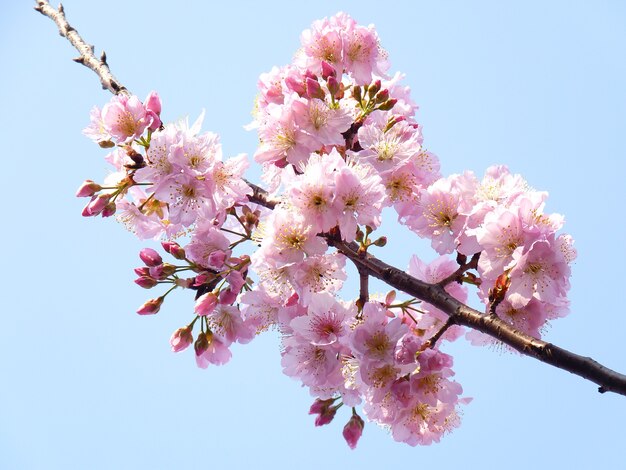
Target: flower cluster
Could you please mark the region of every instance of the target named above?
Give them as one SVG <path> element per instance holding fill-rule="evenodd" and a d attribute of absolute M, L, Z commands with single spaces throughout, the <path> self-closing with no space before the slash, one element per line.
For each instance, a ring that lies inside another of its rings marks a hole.
<path fill-rule="evenodd" d="M 567 292 L 569 288 L 570 264 L 576 256 L 572 238 L 566 234 L 557 235 L 563 224 L 563 217 L 557 214 L 545 214 L 544 209 L 547 193 L 532 190 L 520 175 L 512 175 L 505 166 L 495 166 L 488 169 L 481 181 L 470 172 L 440 179 L 418 193 L 418 203 L 411 211 L 403 210 L 400 215 L 404 223 L 417 234 L 431 240 L 432 247 L 441 255 L 456 252 L 465 256 L 480 254 L 477 266 L 478 277 L 472 281 L 479 286 L 479 297 L 487 306 L 488 311 L 492 311 L 518 329 L 538 338 L 547 321 L 565 315 L 568 307 Z M 472 331 L 471 338 L 476 341 L 483 336 Z"/>
<path fill-rule="evenodd" d="M 435 306 L 412 298 L 398 301 L 394 290 L 383 299 L 370 298 L 362 272 L 359 300 L 344 301 L 338 296 L 346 278 L 346 256 L 328 249 L 335 241 L 352 244 L 365 259 L 369 248 L 386 246 L 387 237 L 369 238 L 380 227 L 383 208 L 394 207 L 400 221 L 421 237 L 428 238 L 441 257 L 428 264 L 413 256 L 407 273 L 431 284 L 441 283 L 449 294 L 464 303 L 467 298 L 466 284 L 475 286 L 489 314 L 496 314 L 522 331 L 538 336 L 546 321 L 566 313 L 569 264 L 576 256 L 569 235 L 558 235 L 563 218 L 543 211 L 547 194 L 531 190 L 523 179 L 502 167 L 491 167 L 481 181 L 472 172 L 441 178 L 438 158 L 425 148 L 408 87 L 401 86 L 402 75 L 387 76 L 389 65 L 374 28 L 360 26 L 348 15 L 341 13 L 316 22 L 302 34 L 301 47 L 291 64 L 261 75 L 252 128 L 257 128 L 260 143 L 253 157 L 262 167 L 271 200 L 259 197 L 242 177 L 248 165 L 245 154 L 223 161 L 218 135 L 200 132 L 202 116 L 194 124 L 161 122 L 161 101 L 153 91 L 143 103 L 136 96 L 116 96 L 101 110 L 95 107 L 85 134 L 111 153 L 105 158 L 115 169 L 102 184 L 87 180 L 76 195 L 91 198 L 83 212 L 84 216 L 114 215 L 141 239 L 161 239 L 162 249 L 177 261 L 166 263 L 155 249 L 145 248 L 139 254 L 144 265 L 135 269 L 137 285 L 149 289 L 166 284 L 170 289 L 140 306 L 139 315 L 157 314 L 168 294 L 178 288 L 195 292 L 194 319 L 174 332 L 169 342 L 174 353 L 193 345 L 198 367 L 228 362 L 232 343 L 246 343 L 265 330 L 276 329 L 282 337 L 282 365 L 284 373 L 307 386 L 315 400 L 310 410 L 318 426 L 329 423 L 344 404 L 353 410 L 342 433 L 350 448 L 355 448 L 365 426 L 355 407 L 360 406 L 368 419 L 388 428 L 395 439 L 413 445 L 434 443 L 459 424 L 459 407 L 469 401 L 453 378 L 453 359 L 438 348 L 466 333 Z M 471 331 L 466 336 L 477 345 L 490 341 Z M 247 240 L 255 243 L 255 253 L 240 252 Z M 457 263 L 446 256 L 457 251 Z"/>

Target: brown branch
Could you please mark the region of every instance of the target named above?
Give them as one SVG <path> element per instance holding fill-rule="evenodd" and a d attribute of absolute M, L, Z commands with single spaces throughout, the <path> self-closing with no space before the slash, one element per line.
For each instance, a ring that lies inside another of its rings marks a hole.
<path fill-rule="evenodd" d="M 465 262 L 466 258 L 465 256 L 459 254 L 457 257 L 457 261 L 459 261 L 460 266 L 456 271 L 447 277 L 437 283 L 443 287 L 452 282 L 461 282 L 462 276 L 469 270 L 477 268 L 480 255 L 480 253 L 475 253 L 472 257 L 469 262 Z"/>
<path fill-rule="evenodd" d="M 475 329 L 496 339 L 525 355 L 535 358 L 542 362 L 570 372 L 598 384 L 600 393 L 610 391 L 626 396 L 626 376 L 604 366 L 591 358 L 578 355 L 550 343 L 532 337 L 516 329 L 495 315 L 487 315 L 462 303 L 447 293 L 442 286 L 421 281 L 394 267 L 389 265 L 369 254 L 365 257 L 358 256 L 358 244 L 327 238 L 328 243 L 335 247 L 361 269 L 367 269 L 371 275 L 385 282 L 389 285 L 435 306 L 450 316 L 456 324 Z"/>
<path fill-rule="evenodd" d="M 357 304 L 360 311 L 369 300 L 369 272 L 364 268 L 357 266 L 357 268 L 359 275 L 359 283 L 360 287 L 359 292 L 359 298 Z"/>
<path fill-rule="evenodd" d="M 523 354 L 537 359 L 548 364 L 580 376 L 599 385 L 599 392 L 603 393 L 609 391 L 626 396 L 626 376 L 610 369 L 588 357 L 581 356 L 547 342 L 537 339 L 517 330 L 502 320 L 496 315 L 486 315 L 460 302 L 445 291 L 445 284 L 454 280 L 447 278 L 437 284 L 429 284 L 419 280 L 369 254 L 359 254 L 359 244 L 342 241 L 340 237 L 327 235 L 326 239 L 329 245 L 336 248 L 353 262 L 360 273 L 366 273 L 379 279 L 399 290 L 433 305 L 449 315 L 450 320 L 446 324 L 457 324 L 478 330 L 504 343 Z M 114 94 L 129 94 L 128 90 L 110 73 L 104 52 L 99 60 L 95 57 L 93 46 L 88 45 L 67 21 L 62 6 L 56 11 L 46 0 L 37 0 L 36 10 L 50 18 L 58 25 L 60 34 L 69 40 L 80 53 L 80 57 L 74 60 L 93 70 L 100 78 L 103 88 Z M 248 197 L 250 201 L 273 209 L 279 202 L 268 197 L 267 192 L 258 186 L 248 182 L 254 193 Z M 476 263 L 479 258 L 475 255 L 466 266 Z M 463 265 L 453 276 L 468 270 Z"/>
<path fill-rule="evenodd" d="M 80 54 L 74 61 L 87 67 L 96 73 L 100 79 L 103 88 L 116 95 L 121 94 L 129 94 L 128 90 L 114 77 L 110 71 L 104 50 L 98 60 L 94 53 L 94 46 L 89 45 L 79 34 L 76 29 L 69 24 L 66 18 L 63 6 L 59 3 L 58 11 L 54 9 L 47 0 L 37 0 L 37 5 L 34 9 L 55 22 L 59 30 L 59 34 L 67 39 L 76 49 Z"/>

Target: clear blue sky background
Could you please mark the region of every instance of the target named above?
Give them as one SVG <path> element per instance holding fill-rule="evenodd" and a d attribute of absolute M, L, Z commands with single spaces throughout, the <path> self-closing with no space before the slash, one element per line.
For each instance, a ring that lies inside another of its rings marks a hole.
<path fill-rule="evenodd" d="M 168 350 L 170 332 L 190 320 L 192 297 L 180 295 L 154 317 L 142 318 L 133 312 L 150 294 L 131 283 L 141 244 L 112 220 L 87 220 L 79 217 L 83 202 L 72 195 L 82 180 L 105 175 L 104 153 L 81 135 L 92 106 L 109 100 L 93 73 L 69 60 L 76 55 L 52 22 L 33 11 L 29 0 L 0 5 L 0 135 L 2 143 L 1 206 L 3 235 L 0 310 L 0 469 L 338 468 L 379 468 L 398 465 L 434 469 L 620 468 L 624 461 L 626 397 L 598 394 L 593 384 L 528 358 L 458 343 L 446 349 L 455 355 L 457 378 L 474 401 L 465 408 L 462 427 L 432 447 L 414 448 L 393 441 L 387 432 L 369 423 L 356 451 L 350 451 L 339 434 L 347 415 L 325 428 L 313 428 L 308 392 L 281 373 L 277 336 L 271 333 L 235 350 L 231 364 L 206 370 L 196 368 L 191 351 L 175 355 Z M 564 213 L 580 254 L 573 270 L 571 316 L 553 323 L 546 339 L 626 372 L 624 287 L 626 72 L 626 7 L 620 1 L 430 2 L 209 2 L 121 1 L 92 2 L 64 1 L 69 21 L 99 50 L 105 48 L 113 71 L 126 86 L 143 98 L 153 88 L 162 95 L 165 120 L 207 111 L 205 129 L 221 133 L 226 154 L 254 153 L 256 136 L 241 127 L 249 121 L 259 73 L 289 62 L 299 43 L 299 33 L 314 20 L 344 9 L 362 23 L 375 23 L 394 70 L 404 71 L 420 111 L 427 146 L 440 156 L 445 175 L 470 168 L 480 175 L 489 164 L 506 163 L 535 187 L 550 191 L 548 211 Z M 389 216 L 386 229 L 391 242 L 379 255 L 403 268 L 414 251 L 431 260 L 434 254 L 397 227 Z"/>

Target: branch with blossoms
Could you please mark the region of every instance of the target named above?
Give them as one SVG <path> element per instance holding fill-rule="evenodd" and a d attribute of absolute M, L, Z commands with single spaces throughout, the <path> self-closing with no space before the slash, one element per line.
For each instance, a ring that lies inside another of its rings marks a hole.
<path fill-rule="evenodd" d="M 570 266 L 576 255 L 571 236 L 560 233 L 564 218 L 544 211 L 547 193 L 531 190 L 526 181 L 503 166 L 490 167 L 481 179 L 470 173 L 441 177 L 438 158 L 425 148 L 409 89 L 401 84 L 402 74 L 388 75 L 389 63 L 374 28 L 359 25 L 344 12 L 316 22 L 304 33 L 292 64 L 261 74 L 253 124 L 260 142 L 253 159 L 262 166 L 265 189 L 243 179 L 249 161 L 244 154 L 223 161 L 218 135 L 201 131 L 202 116 L 194 122 L 163 123 L 161 101 L 154 91 L 142 102 L 111 75 L 104 54 L 100 59 L 67 21 L 61 6 L 57 11 L 44 0 L 38 0 L 36 10 L 51 18 L 81 54 L 77 60 L 98 74 L 103 85 L 115 95 L 102 109 L 94 108 L 85 134 L 110 153 L 105 157 L 115 170 L 101 184 L 87 179 L 76 195 L 89 198 L 83 216 L 114 216 L 141 239 L 158 239 L 172 263 L 151 247 L 141 250 L 136 283 L 146 289 L 166 286 L 166 292 L 140 306 L 138 314 L 157 314 L 170 293 L 180 289 L 194 291 L 195 305 L 190 321 L 174 332 L 169 343 L 175 353 L 193 346 L 198 367 L 228 363 L 232 343 L 247 343 L 264 330 L 275 329 L 282 335 L 282 371 L 308 387 L 315 400 L 310 410 L 317 426 L 329 423 L 343 406 L 352 411 L 342 434 L 351 448 L 355 448 L 365 425 L 356 408 L 360 406 L 368 419 L 389 428 L 394 439 L 413 445 L 433 443 L 460 424 L 459 408 L 469 402 L 453 378 L 453 358 L 439 348 L 463 336 L 475 345 L 502 343 L 521 353 L 597 383 L 601 392 L 610 391 L 626 395 L 626 376 L 540 339 L 547 322 L 567 314 Z M 380 229 L 382 209 L 395 208 L 399 222 L 430 243 L 440 257 L 428 264 L 413 255 L 406 272 L 384 263 L 370 252 L 387 244 L 387 236 L 372 235 Z M 359 294 L 355 300 L 340 299 L 348 259 L 359 274 Z M 369 293 L 369 277 L 376 278 L 410 297 L 400 299 L 394 289 L 381 298 Z M 467 306 L 468 286 L 474 290 L 485 311 Z"/>

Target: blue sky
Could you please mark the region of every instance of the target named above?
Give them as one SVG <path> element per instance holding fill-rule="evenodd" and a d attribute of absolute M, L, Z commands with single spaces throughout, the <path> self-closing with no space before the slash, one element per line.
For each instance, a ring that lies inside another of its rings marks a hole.
<path fill-rule="evenodd" d="M 5 168 L 0 172 L 4 239 L 0 320 L 0 469 L 244 468 L 367 468 L 405 464 L 427 468 L 613 468 L 622 458 L 626 397 L 598 394 L 593 384 L 528 358 L 492 349 L 479 349 L 461 341 L 446 349 L 455 356 L 456 377 L 474 401 L 465 408 L 462 426 L 437 445 L 416 449 L 393 441 L 387 432 L 369 423 L 356 451 L 350 451 L 339 434 L 347 416 L 325 428 L 315 428 L 307 411 L 311 401 L 307 391 L 281 373 L 278 339 L 270 333 L 234 350 L 234 360 L 221 368 L 197 369 L 190 351 L 176 355 L 169 351 L 168 336 L 191 317 L 192 299 L 180 294 L 157 315 L 146 319 L 133 313 L 149 294 L 131 283 L 141 244 L 112 220 L 87 220 L 80 217 L 83 201 L 74 197 L 75 188 L 86 178 L 100 179 L 107 169 L 102 151 L 81 135 L 91 108 L 109 100 L 93 73 L 69 60 L 76 55 L 52 24 L 25 1 L 0 6 L 0 59 L 2 64 L 0 130 Z M 154 88 L 163 98 L 166 121 L 207 110 L 204 129 L 220 133 L 226 155 L 255 151 L 256 136 L 241 127 L 249 121 L 259 73 L 289 62 L 299 44 L 299 33 L 314 20 L 344 10 L 364 24 L 375 23 L 394 70 L 404 71 L 417 103 L 427 147 L 439 155 L 445 175 L 470 169 L 481 175 L 490 164 L 503 163 L 524 176 L 536 188 L 550 191 L 547 210 L 564 214 L 580 255 L 573 268 L 570 316 L 552 323 L 546 339 L 626 373 L 622 253 L 626 232 L 622 206 L 626 200 L 624 127 L 626 123 L 626 7 L 619 1 L 573 2 L 392 2 L 388 11 L 380 2 L 317 1 L 305 5 L 274 2 L 178 2 L 113 0 L 97 2 L 64 1 L 69 20 L 98 51 L 105 48 L 114 74 L 141 98 Z M 386 228 L 390 243 L 378 253 L 382 259 L 404 268 L 413 252 L 429 260 L 436 256 L 387 217 Z"/>

